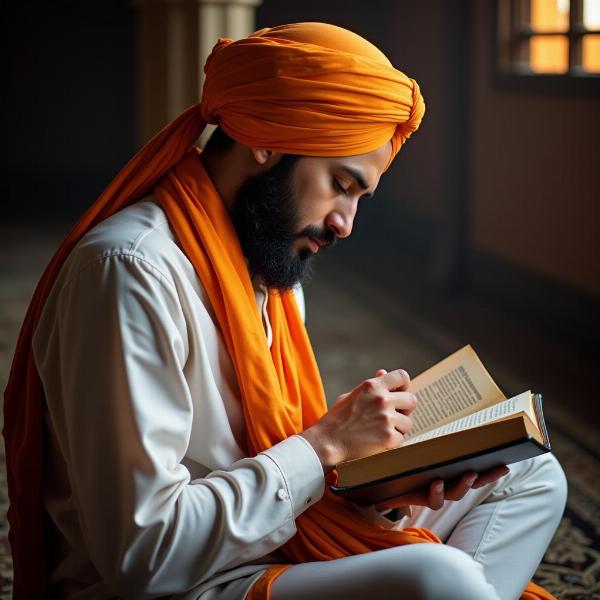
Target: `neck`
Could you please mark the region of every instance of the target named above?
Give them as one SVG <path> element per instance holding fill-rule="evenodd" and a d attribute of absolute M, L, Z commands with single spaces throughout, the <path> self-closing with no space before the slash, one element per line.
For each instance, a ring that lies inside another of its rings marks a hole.
<path fill-rule="evenodd" d="M 207 173 L 219 195 L 229 212 L 231 213 L 237 191 L 245 180 L 244 158 L 236 145 L 226 151 L 218 152 L 203 151 L 199 157 Z"/>

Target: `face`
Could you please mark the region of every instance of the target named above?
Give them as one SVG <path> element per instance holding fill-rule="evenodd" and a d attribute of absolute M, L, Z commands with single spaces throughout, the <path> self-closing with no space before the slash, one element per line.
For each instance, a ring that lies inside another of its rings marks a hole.
<path fill-rule="evenodd" d="M 382 173 L 390 158 L 391 146 L 390 141 L 380 148 L 369 153 L 343 158 L 283 156 L 275 165 L 265 172 L 247 179 L 237 192 L 231 215 L 251 274 L 260 277 L 266 286 L 282 290 L 288 289 L 309 276 L 314 258 L 318 252 L 334 245 L 338 239 L 349 237 L 360 200 L 368 201 L 377 187 Z"/>

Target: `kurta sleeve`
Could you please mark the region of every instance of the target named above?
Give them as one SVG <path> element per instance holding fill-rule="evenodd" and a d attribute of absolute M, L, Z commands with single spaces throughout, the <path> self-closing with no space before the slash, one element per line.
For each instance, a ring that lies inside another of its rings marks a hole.
<path fill-rule="evenodd" d="M 311 446 L 299 436 L 292 436 L 263 453 L 242 460 L 193 481 L 182 462 L 188 446 L 193 416 L 190 391 L 185 376 L 188 346 L 186 321 L 173 282 L 145 259 L 132 255 L 113 255 L 89 264 L 63 285 L 57 297 L 56 312 L 43 336 L 45 346 L 36 348 L 36 361 L 44 385 L 50 420 L 68 470 L 86 554 L 112 591 L 122 597 L 149 598 L 186 591 L 200 584 L 214 574 L 259 559 L 287 541 L 296 533 L 295 518 L 323 494 L 324 482 L 321 464 Z"/>

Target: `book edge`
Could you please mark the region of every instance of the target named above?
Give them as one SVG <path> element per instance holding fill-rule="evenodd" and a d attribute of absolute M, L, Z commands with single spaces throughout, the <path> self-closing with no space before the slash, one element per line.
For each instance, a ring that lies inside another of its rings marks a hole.
<path fill-rule="evenodd" d="M 378 479 L 371 480 L 347 486 L 342 486 L 330 485 L 329 487 L 332 491 L 341 492 L 366 488 L 393 480 L 411 476 L 426 471 L 443 467 L 458 462 L 471 459 L 486 454 L 503 450 L 524 442 L 532 442 L 546 453 L 551 451 L 550 447 L 540 443 L 531 433 L 527 432 L 523 437 L 495 446 L 448 460 L 430 464 L 407 471 L 397 473 Z"/>
<path fill-rule="evenodd" d="M 440 443 L 440 440 L 452 437 L 458 437 L 466 435 L 474 435 L 475 430 L 481 435 L 481 429 L 497 426 L 505 427 L 508 422 L 513 426 L 515 422 L 522 424 L 524 430 L 516 437 L 506 443 L 508 446 L 513 445 L 519 441 L 525 439 L 525 435 L 535 439 L 535 436 L 527 430 L 527 422 L 531 423 L 531 426 L 538 430 L 545 443 L 544 434 L 537 425 L 533 423 L 525 413 L 521 412 L 499 420 L 494 421 L 475 427 L 456 432 L 452 432 L 438 437 L 429 439 L 410 446 L 402 446 L 364 457 L 347 461 L 336 466 L 339 476 L 339 467 L 343 465 L 348 465 L 352 471 L 351 465 L 364 462 L 379 457 L 376 461 L 382 460 L 381 456 L 387 454 L 390 456 L 396 453 L 402 453 L 402 450 L 410 447 L 412 453 L 417 452 L 413 448 L 418 448 L 419 444 L 426 444 L 430 442 Z M 476 456 L 487 453 L 497 446 L 492 446 L 480 450 L 473 453 L 463 454 L 438 462 L 416 467 L 407 471 L 396 472 L 389 476 L 384 476 L 384 478 L 391 477 L 395 477 L 400 473 L 404 476 L 410 473 L 418 472 L 432 468 L 433 465 L 448 464 L 461 460 L 467 456 Z M 372 479 L 367 482 L 371 483 L 380 479 Z M 540 441 L 536 439 L 536 443 L 539 445 Z"/>

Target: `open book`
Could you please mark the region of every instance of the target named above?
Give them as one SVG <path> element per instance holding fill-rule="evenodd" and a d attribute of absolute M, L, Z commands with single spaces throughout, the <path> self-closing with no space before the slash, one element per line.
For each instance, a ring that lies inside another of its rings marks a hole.
<path fill-rule="evenodd" d="M 526 391 L 508 400 L 495 383 L 469 344 L 412 380 L 410 390 L 418 397 L 418 404 L 412 415 L 414 425 L 402 446 L 365 457 L 341 463 L 336 466 L 338 478 L 330 490 L 361 505 L 370 505 L 428 485 L 434 479 L 454 480 L 467 471 L 482 472 L 493 467 L 520 461 L 550 451 L 550 445 L 541 407 L 541 395 Z"/>

